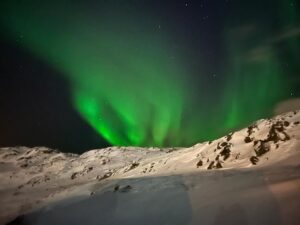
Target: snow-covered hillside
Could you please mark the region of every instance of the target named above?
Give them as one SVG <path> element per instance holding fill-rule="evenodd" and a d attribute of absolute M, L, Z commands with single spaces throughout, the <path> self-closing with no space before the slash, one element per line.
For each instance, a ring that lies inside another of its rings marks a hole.
<path fill-rule="evenodd" d="M 113 195 L 117 192 L 125 193 L 123 198 L 135 208 L 144 205 L 152 204 L 154 198 L 165 208 L 162 212 L 169 213 L 168 219 L 172 217 L 172 210 L 184 210 L 186 203 L 172 202 L 171 196 L 176 197 L 178 191 L 188 199 L 189 211 L 171 223 L 167 219 L 159 220 L 153 220 L 145 218 L 148 222 L 140 223 L 143 218 L 126 215 L 122 213 L 115 212 L 114 218 L 98 224 L 152 224 L 175 224 L 187 216 L 188 223 L 184 222 L 178 224 L 200 224 L 201 220 L 197 215 L 204 210 L 205 206 L 210 207 L 207 213 L 217 213 L 212 209 L 223 203 L 225 208 L 223 213 L 240 213 L 241 209 L 233 204 L 225 206 L 229 203 L 221 195 L 225 194 L 244 204 L 248 201 L 252 208 L 246 210 L 246 214 L 254 214 L 254 201 L 259 200 L 261 188 L 269 188 L 280 200 L 280 204 L 289 216 L 283 216 L 287 224 L 294 224 L 295 219 L 293 208 L 300 206 L 299 204 L 290 208 L 286 208 L 287 200 L 281 198 L 293 196 L 294 200 L 300 200 L 299 172 L 300 158 L 300 111 L 294 111 L 269 119 L 262 119 L 244 129 L 227 135 L 214 141 L 202 143 L 188 148 L 165 148 L 114 147 L 92 150 L 80 155 L 64 153 L 44 147 L 29 148 L 25 147 L 9 147 L 0 149 L 0 224 L 5 223 L 18 216 L 61 200 L 70 199 L 94 199 L 109 193 Z M 207 217 L 207 224 L 233 224 L 232 221 L 216 223 Z M 246 200 L 237 196 L 244 196 L 246 192 L 254 198 Z M 269 217 L 258 224 L 266 224 L 273 221 Z M 48 218 L 41 210 L 38 214 L 34 213 L 32 217 L 37 218 L 36 214 Z M 154 217 L 162 213 L 152 208 Z M 133 213 L 119 202 L 118 207 L 125 207 L 129 214 Z M 129 199 L 128 193 L 138 195 Z M 108 200 L 101 200 L 104 208 Z M 27 223 L 29 224 L 45 224 L 45 222 Z M 135 209 L 139 214 L 144 212 L 140 209 Z M 60 224 L 69 224 L 63 219 Z M 163 201 L 165 195 L 171 197 Z M 268 185 L 262 186 L 262 180 Z M 232 196 L 232 191 L 239 192 Z M 141 197 L 142 193 L 149 193 Z M 208 193 L 203 196 L 203 191 Z M 261 196 L 262 201 L 266 196 Z M 147 211 L 150 206 L 145 206 Z M 220 185 L 219 189 L 214 186 Z M 18 224 L 16 220 L 13 224 Z"/>

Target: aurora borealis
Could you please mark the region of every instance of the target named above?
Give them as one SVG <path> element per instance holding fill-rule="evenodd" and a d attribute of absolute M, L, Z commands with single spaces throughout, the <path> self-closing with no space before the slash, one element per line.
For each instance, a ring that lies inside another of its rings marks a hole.
<path fill-rule="evenodd" d="M 70 99 L 74 109 L 88 125 L 111 145 L 140 146 L 186 146 L 221 136 L 261 118 L 272 115 L 274 107 L 278 102 L 294 97 L 299 97 L 299 42 L 300 34 L 299 5 L 294 1 L 226 1 L 153 1 L 63 1 L 9 1 L 1 4 L 1 20 L 2 32 L 12 43 L 21 42 L 18 46 L 44 62 L 60 74 L 69 84 Z"/>

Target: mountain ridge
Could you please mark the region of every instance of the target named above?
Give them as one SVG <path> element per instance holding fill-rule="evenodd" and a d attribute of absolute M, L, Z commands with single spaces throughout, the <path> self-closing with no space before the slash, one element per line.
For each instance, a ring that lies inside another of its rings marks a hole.
<path fill-rule="evenodd" d="M 262 119 L 243 129 L 224 136 L 216 140 L 197 144 L 188 148 L 152 148 L 130 147 L 112 147 L 90 150 L 80 155 L 71 153 L 65 153 L 45 147 L 36 147 L 32 148 L 22 147 L 8 147 L 0 149 L 0 191 L 1 195 L 0 220 L 6 222 L 10 219 L 64 198 L 82 194 L 93 195 L 95 188 L 90 188 L 95 186 L 100 187 L 115 180 L 148 177 L 157 177 L 188 174 L 214 170 L 243 169 L 259 168 L 277 163 L 286 159 L 299 156 L 300 142 L 300 111 L 293 111 L 276 116 L 271 119 Z M 88 185 L 89 188 L 81 188 Z"/>

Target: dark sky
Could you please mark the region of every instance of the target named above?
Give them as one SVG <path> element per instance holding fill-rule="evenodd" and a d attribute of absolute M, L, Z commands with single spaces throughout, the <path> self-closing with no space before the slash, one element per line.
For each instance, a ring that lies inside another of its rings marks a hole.
<path fill-rule="evenodd" d="M 271 116 L 274 108 L 279 102 L 300 96 L 299 40 L 300 36 L 299 3 L 291 0 L 269 0 L 239 1 L 235 0 L 179 1 L 121 0 L 99 1 L 86 0 L 82 1 L 13 1 L 1 1 L 0 46 L 0 129 L 1 133 L 0 146 L 24 145 L 29 146 L 46 146 L 70 152 L 81 152 L 91 149 L 114 145 L 163 146 L 186 146 L 221 136 L 263 117 Z"/>

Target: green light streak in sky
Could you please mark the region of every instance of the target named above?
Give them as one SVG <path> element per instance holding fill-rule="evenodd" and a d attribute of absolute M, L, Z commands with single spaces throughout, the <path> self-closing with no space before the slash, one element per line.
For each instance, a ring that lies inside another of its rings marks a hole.
<path fill-rule="evenodd" d="M 257 42 L 254 40 L 256 32 L 262 34 L 256 27 L 249 28 L 249 30 L 240 30 L 246 28 L 241 28 L 232 33 L 230 37 L 231 39 L 229 46 L 231 55 L 229 58 L 231 62 L 227 64 L 232 66 L 227 69 L 230 74 L 231 79 L 227 80 L 227 83 L 225 89 L 224 111 L 226 112 L 225 127 L 232 129 L 239 126 L 241 124 L 246 124 L 249 119 L 253 121 L 263 116 L 262 112 L 269 113 L 273 110 L 271 106 L 275 104 L 283 95 L 286 88 L 273 49 L 270 45 L 262 43 L 264 45 L 259 45 L 260 41 L 256 44 L 254 44 L 255 47 L 246 45 L 243 43 L 248 43 L 252 39 L 251 43 Z"/>
<path fill-rule="evenodd" d="M 166 144 L 166 139 L 174 135 L 178 137 L 172 143 L 180 143 L 178 136 L 182 110 L 183 99 L 186 91 L 181 78 L 181 64 L 174 59 L 175 52 L 169 50 L 167 36 L 162 32 L 142 33 L 143 26 L 136 22 L 136 17 L 123 17 L 120 12 L 116 21 L 116 14 L 99 16 L 96 23 L 85 15 L 80 15 L 82 11 L 73 11 L 71 23 L 65 13 L 59 11 L 51 15 L 46 15 L 43 7 L 30 15 L 26 14 L 27 5 L 22 5 L 22 11 L 16 11 L 17 17 L 11 16 L 10 27 L 15 34 L 24 34 L 24 42 L 30 50 L 49 62 L 57 69 L 63 72 L 69 80 L 71 84 L 74 106 L 85 120 L 110 143 L 116 145 L 153 145 L 160 146 Z M 57 18 L 56 22 L 46 17 Z M 63 31 L 61 26 L 68 29 Z"/>
<path fill-rule="evenodd" d="M 113 145 L 138 145 L 143 146 L 190 145 L 202 140 L 215 138 L 259 118 L 270 114 L 275 103 L 283 97 L 286 89 L 273 42 L 268 41 L 268 32 L 255 27 L 243 30 L 231 31 L 231 26 L 225 32 L 227 52 L 227 63 L 222 70 L 224 81 L 217 101 L 199 101 L 199 99 L 210 99 L 214 94 L 214 88 L 210 89 L 203 84 L 199 84 L 199 90 L 207 90 L 208 95 L 199 97 L 200 93 L 190 93 L 187 78 L 188 64 L 185 64 L 180 49 L 173 49 L 174 34 L 165 30 L 158 29 L 154 16 L 116 8 L 104 7 L 103 11 L 93 13 L 82 7 L 72 7 L 66 15 L 63 1 L 54 7 L 45 3 L 36 4 L 22 3 L 8 5 L 3 8 L 2 23 L 10 33 L 12 38 L 22 35 L 24 47 L 48 63 L 63 74 L 70 83 L 72 99 L 75 108 L 90 126 Z M 193 114 L 187 113 L 186 107 L 193 107 Z M 263 38 L 256 38 L 254 34 L 259 32 Z M 191 104 L 187 103 L 189 99 L 197 99 Z M 151 22 L 147 19 L 151 17 Z"/>

